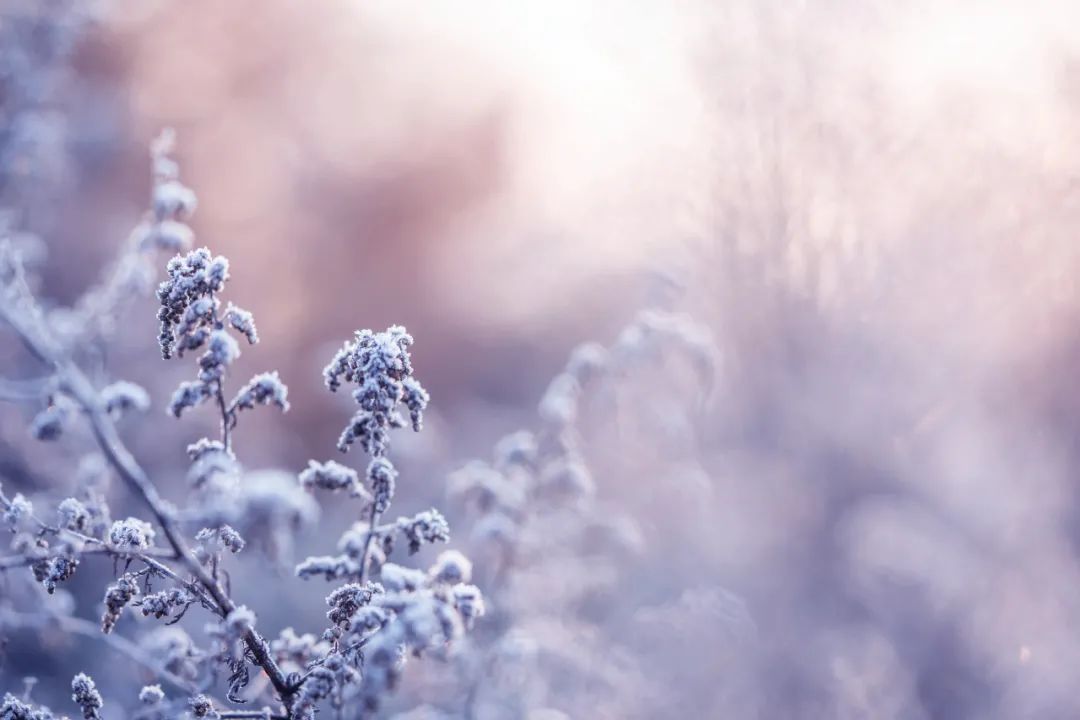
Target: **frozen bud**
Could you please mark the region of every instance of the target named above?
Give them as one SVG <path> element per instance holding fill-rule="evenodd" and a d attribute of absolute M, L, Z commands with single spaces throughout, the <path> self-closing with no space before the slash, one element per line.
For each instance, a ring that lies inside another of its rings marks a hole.
<path fill-rule="evenodd" d="M 116 419 L 130 411 L 145 412 L 150 406 L 150 398 L 146 391 L 141 387 L 131 382 L 119 381 L 104 388 L 101 392 L 101 397 L 107 412 Z"/>
<path fill-rule="evenodd" d="M 481 592 L 475 585 L 465 584 L 458 584 L 453 588 L 452 595 L 455 607 L 459 612 L 466 627 L 471 628 L 476 619 L 482 616 L 486 610 Z"/>
<path fill-rule="evenodd" d="M 414 378 L 409 377 L 402 380 L 403 396 L 402 401 L 408 409 L 412 428 L 414 432 L 419 432 L 422 428 L 422 416 L 430 401 L 430 395 Z"/>
<path fill-rule="evenodd" d="M 400 592 L 404 591 L 413 592 L 426 585 L 427 581 L 427 575 L 421 571 L 413 568 L 409 568 L 393 563 L 385 563 L 381 569 L 380 582 L 386 590 L 393 592 Z"/>
<path fill-rule="evenodd" d="M 163 691 L 160 685 L 147 685 L 140 690 L 139 697 L 140 702 L 147 705 L 155 705 L 162 702 L 165 696 Z"/>
<path fill-rule="evenodd" d="M 419 513 L 411 518 L 400 517 L 394 525 L 408 540 L 410 554 L 417 553 L 423 544 L 432 544 L 436 542 L 448 542 L 450 538 L 448 522 L 435 508 Z"/>
<path fill-rule="evenodd" d="M 187 452 L 191 461 L 196 461 L 208 453 L 217 452 L 226 452 L 224 444 L 219 441 L 209 439 L 204 437 L 187 447 Z"/>
<path fill-rule="evenodd" d="M 209 390 L 204 383 L 190 381 L 181 383 L 171 398 L 168 409 L 171 414 L 179 418 L 185 410 L 199 405 L 210 397 Z"/>
<path fill-rule="evenodd" d="M 305 470 L 300 473 L 299 480 L 304 488 L 310 490 L 317 488 L 323 489 L 333 492 L 344 490 L 357 497 L 369 496 L 367 492 L 362 486 L 355 470 L 331 460 L 325 463 L 321 463 L 311 460 Z"/>
<path fill-rule="evenodd" d="M 80 673 L 73 678 L 71 685 L 72 693 L 72 699 L 79 707 L 83 715 L 84 720 L 101 720 L 100 711 L 103 705 L 102 698 L 91 678 L 85 674 Z"/>
<path fill-rule="evenodd" d="M 216 488 L 220 489 L 234 487 L 238 480 L 240 469 L 234 455 L 219 443 L 209 443 L 198 452 L 187 473 L 187 477 L 192 486 L 199 488 Z"/>
<path fill-rule="evenodd" d="M 248 342 L 252 345 L 258 343 L 259 338 L 252 314 L 245 310 L 230 303 L 225 312 L 225 319 L 235 330 L 244 335 Z"/>
<path fill-rule="evenodd" d="M 33 505 L 27 498 L 20 493 L 18 493 L 11 499 L 2 516 L 4 521 L 13 532 L 17 531 L 24 521 L 28 519 L 33 513 Z"/>
<path fill-rule="evenodd" d="M 144 248 L 151 247 L 172 252 L 178 252 L 190 248 L 194 240 L 194 234 L 191 228 L 185 223 L 173 220 L 165 220 L 146 228 L 141 241 Z"/>
<path fill-rule="evenodd" d="M 29 704 L 19 699 L 10 693 L 6 693 L 0 702 L 0 717 L 4 720 L 52 720 L 48 717 L 44 717 Z"/>
<path fill-rule="evenodd" d="M 459 583 L 467 583 L 471 579 L 472 563 L 468 558 L 458 551 L 454 550 L 447 550 L 440 554 L 429 571 L 429 575 L 434 582 L 450 585 L 455 585 Z"/>
<path fill-rule="evenodd" d="M 335 625 L 348 629 L 351 617 L 362 607 L 369 605 L 374 597 L 383 593 L 385 588 L 378 583 L 368 582 L 363 585 L 351 583 L 336 589 L 327 596 L 326 602 L 330 609 L 327 614 L 328 619 Z"/>
<path fill-rule="evenodd" d="M 530 468 L 535 465 L 538 452 L 538 445 L 535 437 L 530 431 L 519 431 L 505 436 L 496 443 L 494 451 L 495 466 L 502 469 L 513 466 L 522 466 Z"/>
<path fill-rule="evenodd" d="M 570 457 L 557 460 L 545 467 L 541 475 L 541 483 L 547 489 L 560 495 L 574 497 L 585 497 L 592 496 L 595 492 L 595 484 L 587 466 L 579 459 Z"/>
<path fill-rule="evenodd" d="M 79 564 L 79 560 L 73 557 L 57 556 L 34 563 L 31 567 L 36 580 L 40 581 L 48 594 L 52 594 L 56 591 L 58 583 L 70 579 L 74 574 Z"/>
<path fill-rule="evenodd" d="M 275 405 L 284 412 L 290 408 L 287 398 L 288 388 L 280 379 L 276 371 L 259 374 L 253 377 L 238 392 L 231 405 L 234 409 L 251 409 L 258 405 Z"/>
<path fill-rule="evenodd" d="M 506 548 L 514 546 L 518 541 L 520 534 L 519 524 L 512 518 L 501 512 L 493 512 L 482 517 L 474 526 L 470 535 L 473 541 L 483 544 L 490 544 Z"/>
<path fill-rule="evenodd" d="M 395 483 L 398 473 L 390 461 L 382 457 L 376 457 L 370 463 L 367 469 L 367 476 L 368 486 L 372 495 L 375 508 L 377 512 L 385 512 L 388 508 L 393 497 L 395 489 Z"/>
<path fill-rule="evenodd" d="M 234 554 L 238 553 L 245 547 L 246 543 L 241 534 L 229 525 L 225 524 L 217 528 L 204 528 L 196 534 L 196 539 L 206 553 L 215 554 L 223 550 L 228 550 Z"/>
<path fill-rule="evenodd" d="M 292 627 L 287 627 L 280 632 L 277 639 L 271 641 L 270 646 L 271 651 L 279 662 L 289 662 L 299 667 L 306 667 L 317 655 L 326 651 L 326 645 L 310 633 L 298 635 Z"/>
<path fill-rule="evenodd" d="M 526 501 L 526 494 L 524 485 L 509 478 L 483 461 L 474 460 L 448 477 L 448 493 L 454 500 L 473 506 L 485 514 L 498 509 L 516 511 L 522 508 Z"/>
<path fill-rule="evenodd" d="M 359 578 L 361 571 L 361 566 L 358 557 L 351 557 L 346 555 L 338 556 L 310 556 L 296 566 L 295 572 L 298 577 L 304 580 L 308 580 L 321 575 L 325 580 L 330 581 Z"/>
<path fill-rule="evenodd" d="M 254 628 L 256 620 L 255 614 L 245 606 L 239 606 L 229 613 L 225 619 L 224 624 L 227 633 L 230 638 L 238 640 Z"/>
<path fill-rule="evenodd" d="M 106 634 L 110 633 L 118 621 L 124 609 L 138 593 L 137 578 L 130 574 L 124 574 L 114 583 L 107 587 L 104 600 L 105 610 L 102 620 L 102 631 Z"/>
<path fill-rule="evenodd" d="M 301 687 L 298 694 L 291 714 L 298 720 L 313 720 L 318 703 L 330 696 L 334 690 L 336 681 L 335 672 L 323 664 L 312 669 L 307 679 Z"/>
<path fill-rule="evenodd" d="M 225 369 L 235 361 L 240 355 L 239 346 L 234 338 L 223 330 L 214 330 L 210 335 L 206 352 L 199 358 L 199 380 L 205 383 L 213 382 L 221 379 L 225 373 Z"/>
<path fill-rule="evenodd" d="M 566 367 L 566 372 L 575 378 L 581 386 L 585 384 L 605 371 L 609 363 L 608 352 L 603 346 L 597 343 L 591 342 L 580 345 L 572 351 Z"/>
<path fill-rule="evenodd" d="M 154 616 L 157 620 L 167 616 L 178 610 L 182 613 L 195 601 L 188 591 L 182 588 L 172 588 L 147 595 L 135 603 L 141 610 L 144 617 Z"/>
<path fill-rule="evenodd" d="M 159 220 L 181 217 L 188 217 L 194 212 L 197 206 L 196 194 L 189 188 L 174 179 L 158 183 L 154 190 L 153 205 L 155 217 Z"/>
<path fill-rule="evenodd" d="M 32 436 L 36 439 L 44 441 L 56 440 L 61 436 L 72 412 L 67 404 L 59 402 L 44 409 L 35 416 L 31 424 L 30 431 Z"/>
<path fill-rule="evenodd" d="M 211 699 L 207 695 L 200 694 L 191 698 L 189 705 L 192 716 L 198 720 L 218 720 L 221 716 L 215 708 Z"/>
<path fill-rule="evenodd" d="M 346 343 L 338 352 L 324 370 L 326 386 L 333 391 L 340 387 L 343 381 L 356 384 L 353 396 L 360 408 L 355 414 L 339 439 L 338 448 L 344 452 L 358 440 L 366 453 L 377 457 L 386 453 L 391 429 L 405 427 L 405 420 L 401 417 L 399 406 L 403 406 L 409 412 L 410 423 L 414 430 L 419 430 L 422 423 L 422 415 L 429 401 L 429 395 L 412 376 L 413 371 L 409 351 L 414 339 L 401 327 L 395 326 L 384 332 L 357 331 L 354 340 Z"/>
<path fill-rule="evenodd" d="M 81 532 L 85 530 L 89 517 L 89 512 L 84 504 L 75 498 L 67 498 L 58 505 L 57 512 L 59 526 L 64 529 Z"/>
<path fill-rule="evenodd" d="M 218 292 L 223 288 L 225 283 L 229 278 L 229 263 L 228 259 L 222 256 L 215 256 L 206 269 L 207 280 L 211 288 Z"/>
<path fill-rule="evenodd" d="M 231 552 L 235 554 L 240 552 L 245 546 L 245 542 L 242 536 L 235 529 L 228 525 L 224 525 L 219 529 L 218 536 L 223 546 Z"/>
<path fill-rule="evenodd" d="M 109 531 L 109 543 L 116 550 L 123 553 L 136 553 L 146 549 L 152 545 L 156 534 L 151 525 L 140 519 L 130 517 L 124 520 L 115 521 Z"/>
<path fill-rule="evenodd" d="M 200 248 L 183 255 L 176 255 L 167 265 L 168 278 L 159 285 L 157 295 L 160 305 L 157 315 L 160 322 L 159 341 L 163 357 L 168 359 L 178 352 L 200 346 L 213 331 L 213 310 L 216 306 L 215 294 L 221 291 L 228 276 L 228 263 L 223 257 L 213 257 L 207 248 Z"/>
<path fill-rule="evenodd" d="M 552 380 L 539 405 L 538 412 L 544 422 L 557 427 L 574 424 L 577 417 L 580 388 L 578 381 L 571 375 L 563 372 Z"/>

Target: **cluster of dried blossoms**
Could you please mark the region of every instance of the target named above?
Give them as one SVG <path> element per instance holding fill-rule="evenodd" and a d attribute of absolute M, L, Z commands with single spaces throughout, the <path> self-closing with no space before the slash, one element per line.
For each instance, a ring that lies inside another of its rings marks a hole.
<path fill-rule="evenodd" d="M 483 597 L 470 581 L 472 563 L 458 551 L 446 551 L 425 571 L 389 561 L 401 542 L 411 555 L 425 545 L 450 540 L 447 521 L 435 508 L 382 523 L 393 499 L 398 472 L 387 456 L 393 429 L 409 427 L 418 432 L 430 397 L 413 375 L 409 351 L 413 339 L 403 328 L 357 332 L 325 369 L 326 386 L 332 391 L 351 383 L 358 408 L 337 445 L 343 453 L 356 442 L 370 458 L 363 474 L 334 461 L 312 462 L 297 477 L 271 471 L 245 473 L 234 452 L 232 437 L 242 412 L 266 404 L 288 411 L 288 392 L 275 371 L 257 374 L 233 393 L 226 387 L 242 341 L 254 346 L 259 339 L 252 314 L 220 298 L 230 277 L 228 261 L 204 248 L 175 254 L 157 291 L 160 349 L 165 360 L 199 352 L 196 378 L 179 385 L 167 409 L 175 418 L 202 405 L 212 406 L 220 419 L 220 436 L 202 439 L 188 447 L 189 504 L 181 510 L 166 502 L 121 439 L 115 424 L 125 413 L 146 411 L 150 395 L 130 382 L 100 386 L 80 367 L 81 349 L 93 339 L 72 330 L 70 319 L 84 310 L 44 313 L 31 292 L 18 251 L 8 242 L 0 242 L 0 316 L 48 372 L 27 400 L 44 404 L 30 426 L 34 437 L 53 441 L 88 427 L 97 449 L 79 474 L 73 494 L 40 515 L 30 497 L 0 493 L 0 522 L 12 533 L 11 555 L 0 558 L 0 571 L 26 570 L 47 595 L 55 595 L 89 557 L 111 558 L 114 579 L 105 586 L 99 633 L 152 672 L 157 682 L 138 691 L 141 718 L 175 717 L 186 713 L 195 718 L 264 717 L 311 719 L 321 707 L 354 708 L 360 717 L 374 711 L 397 684 L 406 656 L 444 653 L 484 612 Z M 343 534 L 336 555 L 306 558 L 295 570 L 300 579 L 319 577 L 337 585 L 325 596 L 327 624 L 317 633 L 297 634 L 291 627 L 269 636 L 252 610 L 234 600 L 225 558 L 253 545 L 280 555 L 294 529 L 313 521 L 319 512 L 311 492 L 348 492 L 361 519 Z M 197 207 L 194 193 L 180 182 L 168 133 L 153 146 L 154 191 L 152 205 L 127 256 L 143 261 L 152 250 L 186 251 L 195 236 L 185 221 Z M 32 614 L 0 601 L 0 628 L 51 624 L 85 634 L 88 623 L 53 605 Z M 148 518 L 112 519 L 100 477 L 116 474 L 149 512 Z M 99 719 L 103 700 L 89 677 L 80 673 L 72 683 L 73 700 L 87 720 Z M 3 720 L 47 720 L 52 712 L 9 693 L 0 709 Z M 211 615 L 202 646 L 175 624 L 197 605 Z M 132 612 L 163 623 L 136 643 L 117 637 Z M 103 312 L 103 297 L 114 303 L 118 293 L 109 289 L 87 306 Z M 235 708 L 241 703 L 262 707 L 255 711 Z"/>

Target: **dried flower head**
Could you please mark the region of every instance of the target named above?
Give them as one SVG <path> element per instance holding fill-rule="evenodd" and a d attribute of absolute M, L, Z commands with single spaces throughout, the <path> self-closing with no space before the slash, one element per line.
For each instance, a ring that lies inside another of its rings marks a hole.
<path fill-rule="evenodd" d="M 378 457 L 385 454 L 389 441 L 389 430 L 406 426 L 398 408 L 403 404 L 409 413 L 412 429 L 419 431 L 422 421 L 422 414 L 429 401 L 429 395 L 412 376 L 413 372 L 409 350 L 414 340 L 403 327 L 394 326 L 383 332 L 357 331 L 354 340 L 346 343 L 323 371 L 327 387 L 333 392 L 340 387 L 343 380 L 357 385 L 352 395 L 360 407 L 338 441 L 338 448 L 344 452 L 358 439 L 367 454 Z"/>

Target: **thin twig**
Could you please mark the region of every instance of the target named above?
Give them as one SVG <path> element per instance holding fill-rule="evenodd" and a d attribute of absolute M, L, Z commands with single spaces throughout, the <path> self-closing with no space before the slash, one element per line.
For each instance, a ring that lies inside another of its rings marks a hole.
<path fill-rule="evenodd" d="M 30 565 L 42 560 L 46 560 L 60 555 L 45 555 L 41 557 L 36 557 L 21 555 L 0 558 L 0 572 Z M 165 559 L 171 559 L 175 557 L 172 551 L 162 548 L 150 548 L 140 553 L 139 558 L 149 565 L 153 558 L 158 557 Z M 117 556 L 117 552 L 106 546 L 93 546 L 79 551 L 78 556 L 91 555 Z M 160 563 L 157 563 L 157 567 L 168 571 L 168 568 Z"/>
<path fill-rule="evenodd" d="M 103 641 L 114 650 L 146 668 L 168 684 L 188 695 L 196 694 L 201 691 L 195 684 L 171 672 L 131 641 L 115 634 L 103 634 L 99 625 L 80 618 L 51 613 L 34 614 L 21 612 L 5 608 L 0 610 L 0 625 L 5 625 L 36 629 L 41 629 L 51 626 L 69 633 L 82 635 L 89 638 Z"/>
<path fill-rule="evenodd" d="M 363 585 L 366 575 L 370 550 L 371 545 L 377 533 L 377 526 L 381 514 L 377 509 L 377 505 L 373 501 L 369 522 L 369 527 L 365 539 L 364 547 L 361 558 L 361 563 L 359 575 L 359 583 Z"/>

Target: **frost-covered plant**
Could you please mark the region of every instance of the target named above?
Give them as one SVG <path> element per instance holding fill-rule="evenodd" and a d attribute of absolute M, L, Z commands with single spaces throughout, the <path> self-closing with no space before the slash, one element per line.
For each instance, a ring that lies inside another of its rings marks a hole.
<path fill-rule="evenodd" d="M 399 541 L 413 554 L 425 545 L 450 540 L 447 522 L 435 508 L 381 523 L 393 499 L 399 473 L 387 456 L 393 428 L 419 429 L 429 397 L 414 376 L 409 354 L 412 339 L 403 328 L 358 332 L 326 368 L 326 384 L 332 391 L 352 382 L 358 408 L 337 446 L 345 452 L 356 442 L 370 457 L 363 476 L 338 462 L 312 463 L 296 477 L 275 471 L 244 472 L 232 442 L 242 412 L 266 404 L 288 411 L 288 390 L 276 372 L 259 373 L 230 394 L 228 382 L 240 349 L 238 338 L 253 346 L 259 339 L 252 313 L 220 299 L 229 278 L 229 261 L 204 247 L 186 252 L 194 234 L 182 221 L 196 209 L 195 194 L 180 182 L 169 133 L 153 145 L 154 195 L 137 250 L 140 262 L 152 248 L 177 251 L 157 292 L 160 350 L 166 360 L 198 351 L 196 379 L 180 384 L 166 410 L 177 418 L 202 405 L 213 406 L 219 419 L 219 436 L 202 438 L 188 447 L 189 504 L 181 510 L 164 500 L 152 478 L 122 441 L 115 423 L 126 413 L 146 411 L 150 394 L 128 381 L 105 383 L 83 369 L 85 343 L 104 337 L 104 324 L 89 330 L 71 320 L 82 312 L 111 312 L 112 290 L 69 311 L 44 312 L 32 291 L 19 253 L 11 242 L 0 242 L 0 318 L 45 369 L 41 397 L 48 403 L 31 422 L 31 433 L 40 440 L 55 440 L 86 427 L 98 450 L 80 468 L 75 490 L 46 513 L 46 500 L 0 491 L 0 522 L 12 538 L 10 556 L 0 557 L 0 572 L 21 570 L 57 601 L 27 612 L 0 598 L 0 628 L 55 626 L 71 632 L 98 636 L 151 672 L 156 682 L 137 691 L 140 718 L 313 718 L 321 707 L 354 708 L 358 717 L 374 712 L 397 684 L 406 655 L 443 654 L 484 612 L 483 597 L 471 581 L 472 564 L 461 554 L 450 550 L 425 571 L 389 562 Z M 328 623 L 318 636 L 289 629 L 269 635 L 254 610 L 236 601 L 226 564 L 253 544 L 279 557 L 291 542 L 291 532 L 318 516 L 313 490 L 346 491 L 356 501 L 358 522 L 344 533 L 336 556 L 308 558 L 297 567 L 297 576 L 343 582 L 325 596 Z M 113 580 L 104 583 L 100 624 L 76 618 L 62 585 L 96 556 L 112 560 Z M 121 479 L 147 513 L 113 520 L 99 482 L 104 468 Z M 81 672 L 72 683 L 72 699 L 86 720 L 100 720 L 103 700 L 92 679 Z M 47 720 L 50 711 L 8 694 L 1 718 Z M 177 624 L 195 607 L 209 615 L 201 647 Z M 122 637 L 127 617 L 136 614 L 161 625 L 135 643 Z M 240 703 L 261 703 L 262 710 L 236 710 Z"/>
<path fill-rule="evenodd" d="M 341 536 L 337 555 L 308 558 L 296 567 L 297 576 L 347 582 L 327 595 L 329 626 L 321 637 L 328 644 L 315 663 L 297 707 L 306 713 L 325 699 L 339 709 L 353 696 L 369 711 L 377 710 L 381 698 L 397 685 L 405 656 L 439 652 L 458 639 L 485 610 L 479 590 L 470 584 L 471 563 L 458 552 L 448 551 L 426 572 L 388 562 L 400 538 L 406 542 L 410 556 L 424 545 L 449 541 L 449 526 L 435 508 L 380 525 L 393 499 L 398 472 L 386 455 L 391 442 L 391 430 L 408 426 L 419 432 L 429 395 L 414 377 L 409 350 L 414 341 L 404 328 L 394 326 L 384 332 L 360 331 L 336 355 L 323 372 L 327 387 L 334 392 L 345 382 L 354 384 L 353 397 L 359 407 L 340 438 L 337 448 L 346 453 L 355 442 L 371 457 L 362 482 L 357 472 L 334 461 L 312 462 L 298 477 L 305 488 L 337 492 L 345 489 L 355 499 L 366 522 L 358 522 Z M 407 412 L 411 421 L 406 423 L 401 412 Z"/>
<path fill-rule="evenodd" d="M 465 690 L 457 703 L 441 703 L 438 717 L 457 718 L 524 716 L 529 712 L 562 714 L 545 705 L 567 704 L 568 689 L 564 683 L 545 692 L 537 687 L 539 677 L 558 677 L 590 687 L 620 687 L 615 664 L 605 661 L 618 653 L 615 640 L 599 639 L 595 628 L 580 619 L 580 609 L 590 596 L 613 583 L 619 557 L 632 557 L 642 547 L 641 532 L 631 520 L 600 505 L 588 457 L 583 419 L 590 404 L 611 423 L 612 399 L 633 373 L 647 369 L 662 372 L 667 357 L 680 354 L 697 370 L 696 393 L 708 394 L 714 372 L 715 352 L 706 331 L 684 315 L 648 309 L 633 320 L 610 346 L 587 342 L 572 351 L 563 369 L 553 378 L 538 405 L 539 428 L 510 433 L 495 444 L 491 461 L 472 460 L 448 478 L 448 494 L 472 516 L 471 545 L 492 571 L 480 584 L 500 610 L 456 659 L 457 676 Z M 563 671 L 538 672 L 542 651 L 547 662 L 565 667 Z M 454 574 L 456 561 L 432 570 Z"/>

